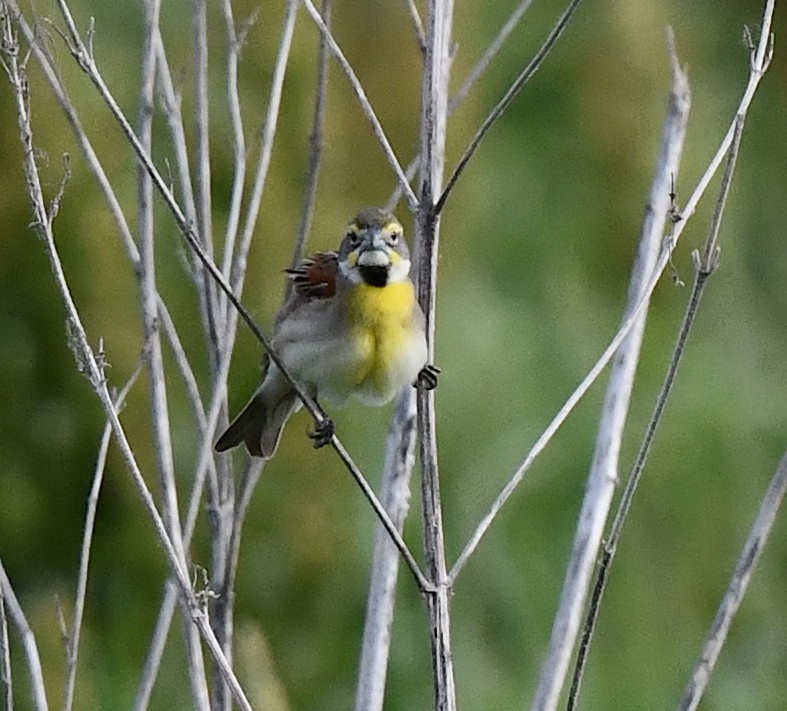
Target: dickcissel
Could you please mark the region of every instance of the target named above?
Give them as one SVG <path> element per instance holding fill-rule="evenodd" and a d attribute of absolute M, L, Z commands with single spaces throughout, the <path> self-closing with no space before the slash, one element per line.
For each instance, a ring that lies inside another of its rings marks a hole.
<path fill-rule="evenodd" d="M 379 208 L 366 208 L 350 221 L 338 252 L 320 252 L 310 256 L 294 269 L 286 270 L 295 287 L 276 317 L 271 344 L 286 369 L 313 397 L 341 405 L 351 396 L 368 405 L 379 406 L 391 401 L 400 389 L 409 385 L 435 388 L 439 369 L 428 363 L 424 316 L 416 300 L 413 284 L 409 276 L 411 263 L 401 224 L 393 215 Z M 303 405 L 278 367 L 269 360 L 263 380 L 249 402 L 214 445 L 219 453 L 244 442 L 251 455 L 270 459 L 275 453 L 285 423 Z M 317 447 L 328 443 L 334 433 L 331 421 L 311 435 Z"/>

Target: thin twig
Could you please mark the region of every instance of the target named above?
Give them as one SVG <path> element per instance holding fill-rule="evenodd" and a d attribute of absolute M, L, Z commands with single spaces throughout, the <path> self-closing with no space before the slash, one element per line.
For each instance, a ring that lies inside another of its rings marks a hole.
<path fill-rule="evenodd" d="M 534 0 L 522 0 L 505 23 L 487 50 L 470 71 L 461 87 L 448 103 L 448 117 L 452 115 L 466 97 L 475 83 L 488 68 L 490 64 Z M 403 193 L 401 182 L 397 183 L 386 205 L 387 210 L 394 211 Z M 405 171 L 408 186 L 409 185 L 420 165 L 420 154 L 416 154 Z"/>
<path fill-rule="evenodd" d="M 3 708 L 7 711 L 13 711 L 14 706 L 13 699 L 13 681 L 10 657 L 10 650 L 4 591 L 3 587 L 0 585 L 0 686 L 2 690 Z"/>
<path fill-rule="evenodd" d="M 539 681 L 532 707 L 536 711 L 551 711 L 556 708 L 573 650 L 593 569 L 618 477 L 619 454 L 647 315 L 646 305 L 617 351 L 611 372 L 594 453 L 571 555 L 546 657 L 542 667 Z M 627 301 L 627 310 L 633 310 L 646 292 L 649 281 L 654 273 L 662 245 L 670 204 L 671 187 L 679 169 L 690 104 L 690 93 L 687 77 L 680 68 L 671 31 L 668 36 L 673 75 L 673 85 L 663 131 L 659 158 L 647 206 L 639 243 L 639 250 L 632 274 Z"/>
<path fill-rule="evenodd" d="M 79 647 L 86 596 L 88 574 L 97 507 L 104 474 L 112 431 L 111 426 L 106 424 L 100 441 L 94 474 L 86 510 L 72 625 L 68 634 L 66 662 L 66 681 L 63 707 L 64 711 L 71 711 L 75 692 Z M 119 413 L 127 396 L 141 372 L 145 361 L 143 356 L 126 382 L 114 399 L 114 408 Z"/>
<path fill-rule="evenodd" d="M 131 711 L 147 711 L 154 686 L 160 668 L 164 649 L 178 597 L 178 587 L 172 575 L 165 584 L 164 593 L 157 620 L 142 671 L 133 705 Z"/>
<path fill-rule="evenodd" d="M 168 402 L 161 343 L 158 330 L 158 298 L 156 283 L 153 205 L 153 184 L 150 176 L 143 166 L 138 165 L 138 224 L 140 259 L 138 274 L 141 306 L 147 355 L 154 448 L 161 490 L 163 516 L 172 544 L 184 567 L 188 567 L 188 555 L 183 543 L 175 476 L 175 470 Z M 137 133 L 143 148 L 149 155 L 152 151 L 152 127 L 156 57 L 155 47 L 160 8 L 160 0 L 146 0 L 145 5 L 145 30 L 143 35 L 142 60 Z M 209 695 L 198 631 L 191 622 L 188 608 L 184 603 L 183 607 L 186 662 L 194 705 L 202 711 L 209 711 Z"/>
<path fill-rule="evenodd" d="M 245 136 L 238 87 L 238 71 L 240 52 L 249 26 L 239 34 L 236 29 L 230 0 L 222 0 L 219 4 L 224 20 L 228 43 L 227 54 L 227 100 L 232 130 L 233 164 L 234 174 L 225 235 L 222 269 L 225 278 L 229 279 L 240 219 L 247 163 Z M 226 298 L 224 301 L 223 311 L 225 320 L 228 314 Z"/>
<path fill-rule="evenodd" d="M 280 43 L 274 68 L 272 82 L 265 121 L 262 130 L 261 146 L 241 237 L 236 253 L 233 257 L 231 273 L 229 280 L 235 293 L 241 294 L 246 274 L 248 252 L 255 232 L 257 220 L 269 170 L 278 122 L 284 80 L 291 49 L 298 6 L 298 0 L 288 0 L 286 16 L 283 23 Z M 225 342 L 231 346 L 234 341 L 234 330 L 232 321 L 226 325 Z"/>
<path fill-rule="evenodd" d="M 181 97 L 176 92 L 160 29 L 157 25 L 153 42 L 155 49 L 160 102 L 168 126 L 175 158 L 175 166 L 185 214 L 197 238 L 201 243 L 205 241 L 195 201 L 187 141 L 181 108 Z M 212 371 L 216 371 L 216 321 L 221 315 L 216 312 L 217 307 L 214 302 L 216 298 L 212 284 L 197 256 L 191 253 L 191 264 L 199 301 L 199 310 L 203 328 L 209 346 L 208 350 Z"/>
<path fill-rule="evenodd" d="M 461 174 L 474 154 L 483 139 L 495 123 L 504 113 L 523 87 L 539 68 L 558 40 L 580 4 L 581 0 L 571 0 L 566 9 L 550 32 L 544 43 L 531 61 L 514 81 L 506 93 L 482 123 L 457 164 L 448 180 L 435 208 L 436 213 L 441 213 L 447 199 Z"/>
<path fill-rule="evenodd" d="M 356 711 L 381 711 L 383 705 L 398 575 L 399 555 L 385 530 L 378 524 L 376 529 L 361 654 L 359 665 L 355 707 Z M 415 459 L 416 421 L 415 392 L 407 388 L 398 396 L 386 442 L 386 456 L 380 487 L 380 499 L 398 530 L 402 531 L 410 503 L 410 478 Z"/>
<path fill-rule="evenodd" d="M 522 0 L 513 11 L 485 52 L 468 74 L 460 88 L 451 99 L 448 107 L 449 117 L 466 97 L 476 82 L 488 68 L 508 38 L 532 4 L 533 0 Z"/>
<path fill-rule="evenodd" d="M 27 661 L 28 672 L 30 676 L 33 705 L 36 711 L 48 711 L 48 706 L 41 662 L 35 637 L 12 587 L 1 558 L 0 559 L 0 595 L 11 619 L 20 634 Z M 8 18 L 4 17 L 0 20 L 5 24 Z M 2 31 L 5 36 L 5 26 Z M 8 691 L 11 688 L 9 681 Z"/>
<path fill-rule="evenodd" d="M 207 13 L 207 0 L 192 0 L 192 32 L 194 52 L 194 110 L 196 179 L 197 193 L 197 234 L 208 256 L 213 259 L 213 248 L 209 112 Z M 197 284 L 206 332 L 209 359 L 213 373 L 217 372 L 221 342 L 220 333 L 224 325 L 216 320 L 222 317 L 224 312 L 219 306 L 215 284 L 203 268 L 197 270 Z"/>
<path fill-rule="evenodd" d="M 410 13 L 414 28 L 417 42 L 422 53 L 425 53 L 426 48 L 425 45 L 426 40 L 425 39 L 423 24 L 417 7 L 414 0 L 407 0 L 408 9 Z"/>
<path fill-rule="evenodd" d="M 320 31 L 325 38 L 331 51 L 336 58 L 345 74 L 346 74 L 357 97 L 362 110 L 371 123 L 375 135 L 404 192 L 410 211 L 415 212 L 418 206 L 418 201 L 415 194 L 409 184 L 401 166 L 358 78 L 311 0 L 301 0 Z"/>
<path fill-rule="evenodd" d="M 670 395 L 685 349 L 688 338 L 695 322 L 705 285 L 718 266 L 718 253 L 715 245 L 724 205 L 730 187 L 735 160 L 739 149 L 743 121 L 741 119 L 729 154 L 717 207 L 706 242 L 703 259 L 698 252 L 694 253 L 696 266 L 695 281 L 664 381 L 631 472 L 628 478 L 609 534 L 606 538 L 584 624 L 567 703 L 567 711 L 575 709 L 588 654 L 606 584 L 616 552 L 621 532 L 629 511 L 668 399 Z"/>
<path fill-rule="evenodd" d="M 498 514 L 523 479 L 526 473 L 574 408 L 587 392 L 611 359 L 649 299 L 664 270 L 668 264 L 684 230 L 725 157 L 733 140 L 736 123 L 735 118 L 707 167 L 680 213 L 681 220 L 674 225 L 672 233 L 664 245 L 657 266 L 649 283 L 639 303 L 628 315 L 600 357 L 545 429 L 474 530 L 452 568 L 449 577 L 454 582 Z M 766 33 L 765 51 L 762 38 L 752 60 L 753 68 L 749 81 L 736 111 L 736 116 L 746 113 L 772 55 L 772 44 L 767 41 L 770 35 Z M 762 26 L 769 32 L 771 15 L 765 15 Z M 768 7 L 772 7 L 772 1 L 768 0 Z"/>
<path fill-rule="evenodd" d="M 318 52 L 316 88 L 315 93 L 315 102 L 312 126 L 309 138 L 309 159 L 304 191 L 303 204 L 290 267 L 295 268 L 304 257 L 308 235 L 311 229 L 316 200 L 318 179 L 321 162 L 327 99 L 328 61 L 328 44 L 325 36 L 321 34 Z M 321 13 L 326 26 L 330 31 L 331 0 L 323 0 Z M 286 282 L 285 301 L 291 296 L 294 283 L 291 279 Z"/>
<path fill-rule="evenodd" d="M 41 188 L 31 132 L 26 81 L 13 53 L 13 72 L 9 74 L 15 99 L 21 140 L 24 153 L 24 167 L 34 218 L 32 226 L 41 238 L 52 269 L 55 283 L 65 306 L 71 344 L 79 368 L 86 376 L 99 399 L 106 415 L 112 426 L 123 459 L 153 523 L 156 534 L 162 544 L 171 570 L 176 576 L 182 597 L 187 606 L 192 619 L 197 626 L 212 655 L 218 662 L 239 706 L 246 711 L 251 711 L 251 707 L 225 658 L 198 602 L 191 589 L 189 578 L 182 562 L 183 558 L 176 549 L 139 468 L 114 407 L 103 372 L 103 360 L 97 358 L 89 344 L 85 330 L 69 289 L 54 239 L 52 228 Z M 3 45 L 7 57 L 18 48 L 13 37 L 6 37 Z M 91 56 L 83 45 L 84 57 Z M 65 6 L 66 15 L 70 18 L 70 13 Z"/>
<path fill-rule="evenodd" d="M 202 243 L 207 254 L 212 257 L 212 238 L 210 142 L 208 67 L 207 16 L 207 0 L 192 0 L 192 35 L 194 42 L 194 103 L 195 153 L 197 196 L 198 233 L 202 236 Z"/>
<path fill-rule="evenodd" d="M 238 298 L 213 262 L 206 255 L 168 186 L 139 142 L 134 132 L 102 78 L 88 49 L 82 41 L 65 0 L 57 0 L 70 31 L 71 51 L 79 65 L 94 84 L 132 146 L 137 156 L 151 176 L 156 187 L 176 221 L 183 236 L 227 296 L 237 311 L 273 361 L 281 371 L 318 425 L 325 421 L 325 413 L 291 374 L 272 348 L 270 342 L 247 309 Z M 430 590 L 432 586 L 425 578 L 408 547 L 392 523 L 369 485 L 335 434 L 331 442 L 345 466 L 353 477 L 402 554 L 421 592 Z M 215 427 L 214 411 L 212 408 L 208 417 L 209 428 Z M 217 388 L 226 391 L 226 379 L 219 376 Z M 228 331 L 231 323 L 231 317 L 228 321 Z"/>
<path fill-rule="evenodd" d="M 228 557 L 228 569 L 225 578 L 225 589 L 218 591 L 220 595 L 228 595 L 233 594 L 234 584 L 236 578 L 240 551 L 240 545 L 242 530 L 252 495 L 263 472 L 265 460 L 247 457 L 241 474 L 238 488 L 239 492 L 235 503 Z"/>
<path fill-rule="evenodd" d="M 567 703 L 567 711 L 575 709 L 588 654 L 611 566 L 615 556 L 619 539 L 667 401 L 671 393 L 675 378 L 684 353 L 687 340 L 695 322 L 698 309 L 708 279 L 714 274 L 719 262 L 718 236 L 724 209 L 729 192 L 739 149 L 745 117 L 745 113 L 738 113 L 733 125 L 734 130 L 719 195 L 702 255 L 696 251 L 692 254 L 695 264 L 695 281 L 669 366 L 641 445 L 625 487 L 610 533 L 604 545 L 579 647 Z M 765 70 L 770 59 L 765 51 L 760 58 L 762 65 L 757 63 L 757 52 L 752 52 L 752 71 L 760 72 Z M 766 45 L 769 40 L 765 34 Z"/>
<path fill-rule="evenodd" d="M 759 512 L 736 564 L 731 580 L 722 600 L 682 698 L 678 706 L 678 711 L 694 711 L 701 700 L 736 613 L 746 592 L 752 575 L 763 550 L 768 540 L 781 503 L 787 491 L 787 452 L 785 452 L 773 477 L 760 507 Z"/>

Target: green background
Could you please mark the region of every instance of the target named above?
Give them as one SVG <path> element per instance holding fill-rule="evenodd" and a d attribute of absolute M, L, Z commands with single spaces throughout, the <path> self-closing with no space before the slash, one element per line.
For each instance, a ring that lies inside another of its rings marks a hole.
<path fill-rule="evenodd" d="M 728 127 L 748 77 L 748 57 L 741 36 L 745 23 L 757 34 L 763 3 L 738 0 L 586 1 L 548 60 L 485 141 L 446 206 L 440 248 L 436 352 L 443 374 L 436 399 L 447 552 L 451 562 L 501 487 L 608 342 L 619 322 L 671 83 L 664 29 L 671 24 L 694 93 L 677 201 L 685 202 Z M 776 19 L 776 56 L 751 107 L 721 240 L 722 265 L 709 286 L 666 414 L 620 546 L 586 674 L 582 709 L 671 709 L 679 698 L 763 494 L 787 443 L 787 122 L 787 28 L 783 11 Z M 0 554 L 38 638 L 52 706 L 59 706 L 65 659 L 56 619 L 56 595 L 71 614 L 84 511 L 104 419 L 66 344 L 63 309 L 42 246 L 31 230 L 12 95 L 5 79 L 0 85 L 0 393 Z M 296 416 L 256 492 L 248 516 L 237 587 L 237 667 L 256 709 L 322 710 L 352 707 L 375 518 L 332 451 L 313 451 L 305 438 L 308 417 Z M 601 379 L 538 460 L 461 575 L 453 599 L 453 637 L 458 696 L 462 709 L 523 709 L 532 697 L 555 610 L 592 452 L 605 379 Z M 127 709 L 133 699 L 166 574 L 164 557 L 129 476 L 113 447 L 98 511 L 76 700 L 78 709 Z M 56 224 L 57 245 L 92 344 L 104 338 L 111 384 L 121 385 L 134 368 L 142 343 L 135 278 L 106 205 L 37 67 L 30 61 L 33 124 L 47 197 L 61 179 L 61 154 L 70 152 L 73 172 Z M 278 307 L 301 208 L 315 78 L 316 28 L 301 9 L 285 86 L 277 142 L 251 255 L 244 301 L 265 327 Z M 787 691 L 787 522 L 779 518 L 710 684 L 702 709 L 783 709 Z M 403 163 L 409 163 L 418 142 L 420 60 L 405 2 L 334 0 L 334 30 Z M 325 147 L 311 249 L 335 247 L 346 219 L 362 205 L 385 203 L 395 183 L 340 68 L 331 62 Z M 621 463 L 621 475 L 628 471 L 669 358 L 693 277 L 690 252 L 703 243 L 715 196 L 713 188 L 686 229 L 673 261 L 687 287 L 664 278 L 653 297 Z M 484 77 L 450 121 L 447 164 L 450 170 L 485 114 L 536 50 L 564 4 L 545 0 L 532 8 Z M 129 118 L 136 113 L 141 17 L 139 2 L 73 2 L 79 26 L 96 16 L 95 54 L 105 78 Z M 427 617 L 409 576 L 400 576 L 386 709 L 429 709 L 432 700 Z M 73 100 L 134 226 L 135 161 L 118 128 L 52 28 L 44 24 Z M 177 228 L 158 202 L 158 278 L 206 394 L 209 382 L 195 295 Z M 285 3 L 265 3 L 243 51 L 240 73 L 247 141 L 255 159 Z M 214 230 L 220 244 L 233 172 L 225 87 L 223 22 L 215 3 L 209 3 Z M 510 11 L 510 3 L 456 3 L 453 87 L 459 86 Z M 390 408 L 371 410 L 354 405 L 334 414 L 340 437 L 374 484 L 378 481 Z M 164 2 L 162 30 L 187 117 L 193 106 L 189 3 Z M 166 348 L 179 488 L 188 491 L 197 445 L 187 402 Z M 182 635 L 174 624 L 151 709 L 191 708 L 181 657 Z M 156 488 L 145 378 L 141 378 L 121 417 L 150 485 Z M 240 409 L 257 381 L 260 348 L 242 326 L 231 372 L 230 411 Z M 12 631 L 17 709 L 29 709 L 21 645 Z M 420 508 L 414 479 L 413 507 L 405 536 L 420 558 Z M 158 113 L 156 161 L 162 171 L 171 156 Z M 203 519 L 192 558 L 210 565 Z M 36 2 L 35 11 L 61 25 L 51 2 Z M 236 18 L 246 18 L 258 4 L 236 2 Z M 411 219 L 402 205 L 397 212 L 411 232 Z"/>

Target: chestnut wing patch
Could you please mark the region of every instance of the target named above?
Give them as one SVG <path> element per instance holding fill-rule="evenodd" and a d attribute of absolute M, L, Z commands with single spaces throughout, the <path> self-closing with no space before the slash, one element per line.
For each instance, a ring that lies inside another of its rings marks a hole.
<path fill-rule="evenodd" d="M 336 277 L 338 266 L 338 256 L 336 252 L 316 252 L 302 260 L 298 266 L 284 271 L 292 281 L 296 293 L 309 299 L 325 299 L 333 297 L 336 292 Z"/>

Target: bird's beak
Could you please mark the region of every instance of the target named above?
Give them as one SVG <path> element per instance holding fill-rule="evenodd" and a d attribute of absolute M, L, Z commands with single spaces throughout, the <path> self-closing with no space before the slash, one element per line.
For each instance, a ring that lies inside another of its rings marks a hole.
<path fill-rule="evenodd" d="M 385 241 L 381 230 L 370 230 L 357 250 L 358 254 L 357 263 L 360 266 L 377 267 L 385 267 L 390 266 L 392 262 L 390 246 Z"/>

